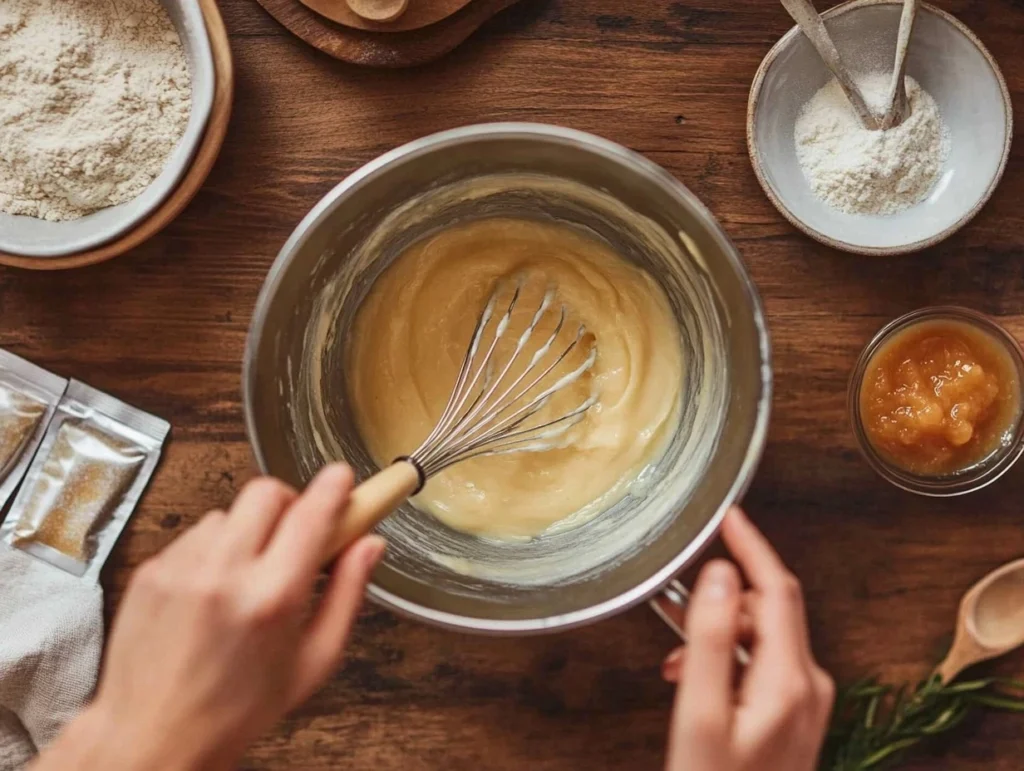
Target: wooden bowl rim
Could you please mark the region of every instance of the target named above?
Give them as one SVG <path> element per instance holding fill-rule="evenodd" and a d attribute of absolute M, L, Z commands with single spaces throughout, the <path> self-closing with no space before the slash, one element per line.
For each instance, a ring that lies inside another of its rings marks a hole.
<path fill-rule="evenodd" d="M 953 15 L 928 3 L 921 2 L 920 8 L 939 17 L 954 27 L 974 45 L 987 61 L 998 83 L 1003 99 L 1005 126 L 1005 140 L 1000 164 L 984 194 L 970 210 L 956 222 L 931 237 L 897 247 L 869 247 L 856 245 L 830 237 L 811 227 L 791 212 L 776 193 L 765 175 L 754 136 L 754 117 L 760 106 L 763 82 L 768 70 L 781 52 L 801 32 L 796 25 L 785 33 L 764 57 L 755 75 L 748 100 L 746 129 L 748 153 L 755 174 L 765 194 L 780 213 L 795 227 L 818 242 L 838 250 L 866 256 L 898 256 L 920 251 L 940 243 L 967 225 L 989 201 L 1003 176 L 1010 156 L 1014 126 L 1011 97 L 1005 79 L 994 57 L 971 30 Z M 877 5 L 901 5 L 903 0 L 849 0 L 821 14 L 823 19 L 829 19 L 854 10 Z"/>
<path fill-rule="evenodd" d="M 154 236 L 175 220 L 191 201 L 205 182 L 218 156 L 224 141 L 231 113 L 234 87 L 234 68 L 230 45 L 221 14 L 215 0 L 200 0 L 213 55 L 215 72 L 214 99 L 206 129 L 193 157 L 191 164 L 179 184 L 150 215 L 134 228 L 115 240 L 86 251 L 60 257 L 46 258 L 28 257 L 0 252 L 0 265 L 37 271 L 55 271 L 95 265 L 118 257 L 137 247 Z"/>
<path fill-rule="evenodd" d="M 331 22 L 298 0 L 255 0 L 265 11 L 291 34 L 306 44 L 333 58 L 356 66 L 387 69 L 399 69 L 425 65 L 447 55 L 460 46 L 486 22 L 521 0 L 474 0 L 465 4 L 460 10 L 433 24 L 423 28 L 385 33 L 364 30 Z"/>
<path fill-rule="evenodd" d="M 411 8 L 407 7 L 400 15 L 389 21 L 374 21 L 360 17 L 348 7 L 345 0 L 297 0 L 303 5 L 330 22 L 355 30 L 370 32 L 391 33 L 422 30 L 441 22 L 460 11 L 475 0 L 452 0 L 459 7 L 439 15 L 427 4 L 413 4 Z M 338 6 L 336 10 L 327 10 L 326 5 Z"/>

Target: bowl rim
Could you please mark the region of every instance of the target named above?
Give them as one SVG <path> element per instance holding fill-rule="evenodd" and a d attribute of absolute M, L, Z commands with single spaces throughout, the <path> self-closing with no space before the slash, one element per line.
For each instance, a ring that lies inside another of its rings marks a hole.
<path fill-rule="evenodd" d="M 990 199 L 1003 176 L 1009 160 L 1013 138 L 1014 121 L 1011 97 L 1005 78 L 993 56 L 972 31 L 953 15 L 928 3 L 921 2 L 919 10 L 933 14 L 952 26 L 971 42 L 986 60 L 998 84 L 1002 95 L 1005 124 L 1005 140 L 1000 163 L 988 187 L 972 208 L 953 224 L 932 236 L 905 245 L 890 247 L 872 247 L 855 244 L 828 236 L 805 223 L 788 208 L 765 175 L 755 136 L 755 118 L 761 106 L 761 93 L 765 76 L 780 54 L 801 32 L 798 26 L 794 26 L 778 40 L 763 59 L 754 77 L 748 99 L 746 130 L 748 153 L 755 174 L 765 194 L 780 213 L 795 227 L 818 242 L 839 250 L 866 256 L 898 256 L 920 251 L 942 242 L 973 220 Z M 903 0 L 849 0 L 820 14 L 826 20 L 854 11 L 878 5 L 901 5 Z"/>
<path fill-rule="evenodd" d="M 868 368 L 886 342 L 896 335 L 920 324 L 943 320 L 948 320 L 972 327 L 1002 345 L 1015 365 L 1024 399 L 1024 352 L 1019 341 L 996 318 L 963 306 L 941 305 L 923 307 L 904 314 L 887 323 L 873 335 L 860 353 L 850 376 L 847 392 L 847 407 L 850 423 L 861 455 L 876 474 L 898 488 L 924 497 L 939 498 L 957 497 L 978 491 L 994 483 L 1010 470 L 1024 453 L 1024 406 L 1019 412 L 1013 425 L 1013 438 L 1009 444 L 965 470 L 962 474 L 931 477 L 908 472 L 884 457 L 872 444 L 863 425 L 860 398 Z"/>
<path fill-rule="evenodd" d="M 218 75 L 207 15 L 202 0 L 160 0 L 162 6 L 169 14 L 183 46 L 195 45 L 195 56 L 186 56 L 190 68 L 191 100 L 190 114 L 184 132 L 169 154 L 162 170 L 136 197 L 116 206 L 129 204 L 151 191 L 156 191 L 149 202 L 137 211 L 104 229 L 67 244 L 37 249 L 12 248 L 11 243 L 0 243 L 0 252 L 16 259 L 43 262 L 64 260 L 99 249 L 124 237 L 147 222 L 175 193 L 191 167 L 203 143 L 214 109 Z M 195 87 L 196 74 L 203 72 L 209 81 L 209 87 L 198 93 Z M 180 18 L 171 12 L 171 5 L 180 11 Z M 66 222 L 80 222 L 80 218 Z M 58 227 L 63 223 L 53 222 Z"/>
<path fill-rule="evenodd" d="M 255 419 L 256 355 L 262 343 L 269 307 L 281 284 L 292 257 L 345 199 L 357 194 L 363 183 L 399 163 L 467 142 L 498 139 L 527 139 L 582 148 L 642 177 L 695 211 L 740 277 L 751 304 L 761 363 L 760 390 L 750 442 L 736 478 L 710 520 L 678 554 L 635 586 L 597 604 L 567 613 L 527 619 L 483 619 L 432 609 L 403 598 L 376 585 L 371 579 L 366 595 L 376 603 L 403 616 L 451 630 L 492 635 L 534 635 L 575 628 L 616 615 L 655 596 L 687 566 L 699 557 L 714 539 L 729 508 L 741 499 L 751 484 L 767 443 L 773 392 L 771 348 L 766 314 L 758 291 L 736 247 L 711 213 L 687 187 L 657 164 L 617 143 L 577 130 L 539 123 L 504 122 L 469 125 L 436 133 L 408 143 L 375 158 L 345 178 L 327 194 L 303 218 L 282 247 L 268 273 L 254 307 L 243 359 L 242 390 L 246 432 L 258 467 L 264 474 L 268 471 Z"/>

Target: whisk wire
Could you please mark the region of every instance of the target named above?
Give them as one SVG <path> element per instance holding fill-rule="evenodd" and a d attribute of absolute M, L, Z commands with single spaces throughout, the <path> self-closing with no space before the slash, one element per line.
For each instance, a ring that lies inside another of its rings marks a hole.
<path fill-rule="evenodd" d="M 472 422 L 484 411 L 485 415 L 478 419 L 482 422 L 490 419 L 494 416 L 488 412 L 491 404 L 506 399 L 508 395 L 526 376 L 534 365 L 533 361 L 507 389 L 499 396 L 494 399 L 494 394 L 506 377 L 523 350 L 544 313 L 550 305 L 552 293 L 548 291 L 530 324 L 517 340 L 516 347 L 498 376 L 493 377 L 492 358 L 497 342 L 506 329 L 513 308 L 512 304 L 495 331 L 494 341 L 483 361 L 480 364 L 477 371 L 487 371 L 481 390 L 467 411 L 451 430 L 448 440 L 454 440 L 462 437 L 467 428 L 472 432 Z M 564 307 L 558 326 L 559 330 L 564 322 Z"/>
<path fill-rule="evenodd" d="M 491 295 L 484 310 L 479 317 L 466 355 L 464 359 L 455 385 L 440 419 L 416 452 L 430 446 L 433 441 L 447 428 L 453 418 L 457 415 L 466 396 L 472 388 L 464 388 L 478 350 L 483 331 L 493 314 L 497 299 L 497 291 Z M 518 285 L 512 299 L 513 307 L 517 299 L 519 291 Z M 492 350 L 497 341 L 492 342 Z"/>
<path fill-rule="evenodd" d="M 523 422 L 544 407 L 554 393 L 575 380 L 591 367 L 596 359 L 596 352 L 593 358 L 589 357 L 579 369 L 569 373 L 554 384 L 535 396 L 527 403 L 503 418 L 489 430 L 490 435 L 497 434 L 504 430 L 510 430 Z M 504 401 L 511 389 L 507 389 L 499 399 L 498 404 L 481 418 L 481 422 L 467 434 L 457 438 L 471 439 L 473 434 L 483 430 L 484 423 L 497 419 L 522 399 L 551 373 L 577 345 L 585 332 L 585 328 L 581 326 L 576 337 L 554 362 L 538 375 L 524 388 L 511 399 Z M 525 371 L 512 387 L 515 387 L 525 376 Z"/>
<path fill-rule="evenodd" d="M 463 365 L 466 377 L 460 377 L 449 401 L 451 409 L 432 434 L 412 456 L 416 457 L 423 450 L 423 464 L 428 463 L 438 448 L 431 446 L 431 442 L 437 440 L 446 431 L 457 432 L 467 419 L 467 415 L 474 414 L 480 400 L 487 391 L 491 375 L 488 365 L 502 336 L 508 327 L 522 289 L 521 281 L 516 287 L 506 310 L 496 324 L 493 338 L 478 367 L 472 367 L 479 349 L 480 342 L 497 300 L 497 291 L 493 293 L 478 323 Z M 464 413 L 463 408 L 466 402 L 475 391 L 476 395 Z M 482 373 L 484 380 L 479 391 L 475 389 Z"/>
<path fill-rule="evenodd" d="M 523 285 L 521 280 L 516 285 L 508 305 L 493 326 L 493 335 L 481 357 L 485 335 L 493 319 L 498 300 L 498 290 L 494 292 L 478 319 L 451 395 L 436 425 L 417 450 L 408 457 L 426 478 L 453 464 L 474 457 L 526 451 L 541 451 L 561 446 L 559 439 L 585 418 L 586 412 L 598 401 L 595 393 L 565 414 L 536 425 L 526 425 L 527 421 L 547 406 L 555 394 L 578 380 L 597 361 L 597 347 L 593 346 L 584 362 L 537 393 L 538 388 L 567 358 L 585 336 L 586 328 L 580 324 L 573 340 L 538 374 L 538 366 L 548 355 L 563 331 L 567 316 L 566 306 L 561 306 L 554 328 L 515 377 L 510 374 L 554 302 L 555 292 L 549 287 L 525 329 L 518 337 L 511 353 L 503 364 L 494 364 L 499 342 L 509 330 L 516 305 L 520 301 Z"/>
<path fill-rule="evenodd" d="M 485 381 L 484 391 L 471 410 L 459 421 L 449 438 L 450 440 L 471 438 L 487 422 L 492 420 L 515 404 L 551 371 L 556 364 L 564 358 L 575 344 L 569 347 L 555 363 L 514 396 L 509 399 L 509 394 L 518 387 L 532 370 L 538 360 L 549 350 L 564 322 L 564 309 L 555 331 L 532 359 L 530 363 L 498 397 L 494 395 L 507 375 L 510 368 L 526 343 L 527 336 L 525 332 L 516 350 L 499 376 L 495 379 Z M 470 423 L 479 416 L 479 420 L 474 426 Z M 484 415 L 478 416 L 482 410 Z"/>
<path fill-rule="evenodd" d="M 500 440 L 500 444 L 492 444 L 493 434 L 483 437 L 467 446 L 455 449 L 441 458 L 441 468 L 475 457 L 504 454 L 525 451 L 538 451 L 554 449 L 559 445 L 554 440 L 564 435 L 585 418 L 585 414 L 597 401 L 597 395 L 593 395 L 567 414 L 538 425 L 505 434 Z"/>

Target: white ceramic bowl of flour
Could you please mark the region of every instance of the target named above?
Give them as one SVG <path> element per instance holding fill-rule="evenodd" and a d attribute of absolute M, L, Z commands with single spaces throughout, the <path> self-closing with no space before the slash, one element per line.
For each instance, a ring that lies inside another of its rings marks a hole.
<path fill-rule="evenodd" d="M 140 224 L 170 195 L 187 170 L 203 135 L 212 108 L 215 83 L 215 71 L 210 42 L 198 0 L 157 0 L 165 8 L 178 33 L 188 62 L 191 78 L 191 108 L 185 129 L 159 174 L 137 197 L 123 203 L 93 212 L 77 219 L 54 221 L 33 217 L 0 213 L 0 252 L 35 258 L 61 257 L 91 249 L 113 240 Z M 129 0 L 115 7 L 128 15 L 139 0 Z"/>
<path fill-rule="evenodd" d="M 768 197 L 788 220 L 813 238 L 836 248 L 867 255 L 895 255 L 919 250 L 938 243 L 967 223 L 988 200 L 1002 176 L 1008 159 L 1012 134 L 1012 111 L 1006 82 L 990 54 L 965 26 L 950 15 L 924 3 L 919 11 L 908 56 L 907 74 L 935 99 L 948 133 L 949 149 L 935 185 L 921 202 L 893 215 L 851 214 L 828 205 L 816 195 L 798 160 L 794 128 L 802 108 L 832 78 L 821 59 L 796 27 L 785 35 L 765 58 L 753 82 L 748 107 L 748 145 L 754 170 Z M 891 71 L 902 3 L 897 0 L 854 0 L 822 14 L 833 40 L 855 78 L 881 71 Z"/>

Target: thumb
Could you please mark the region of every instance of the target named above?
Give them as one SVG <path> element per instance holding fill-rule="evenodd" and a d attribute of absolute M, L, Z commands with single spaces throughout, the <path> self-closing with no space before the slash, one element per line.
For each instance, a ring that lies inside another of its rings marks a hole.
<path fill-rule="evenodd" d="M 372 535 L 362 538 L 350 547 L 336 563 L 320 605 L 300 644 L 293 689 L 290 700 L 292 707 L 298 706 L 312 695 L 340 664 L 343 658 L 346 644 L 371 574 L 384 553 L 385 541 L 378 536 Z"/>
<path fill-rule="evenodd" d="M 738 571 L 731 563 L 719 560 L 710 563 L 703 569 L 693 594 L 686 627 L 689 637 L 685 683 L 680 686 L 677 698 L 678 720 L 689 739 L 688 744 L 711 746 L 725 744 L 731 731 L 735 708 L 734 687 L 735 649 L 739 632 L 741 601 L 741 584 Z"/>

